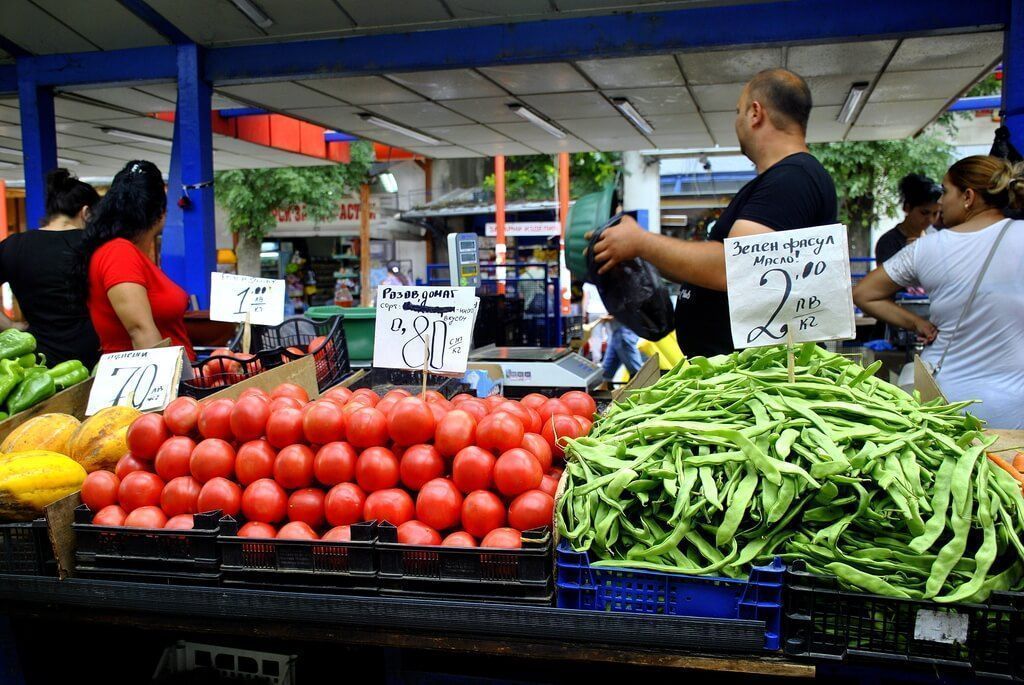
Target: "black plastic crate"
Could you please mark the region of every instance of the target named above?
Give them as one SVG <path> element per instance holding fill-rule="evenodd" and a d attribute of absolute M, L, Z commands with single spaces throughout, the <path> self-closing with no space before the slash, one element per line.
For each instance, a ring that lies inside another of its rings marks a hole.
<path fill-rule="evenodd" d="M 977 675 L 1017 680 L 1024 679 L 1024 657 L 1019 650 L 1024 637 L 1024 593 L 993 593 L 986 604 L 940 604 L 932 601 L 903 599 L 844 590 L 834 576 L 822 576 L 808 572 L 803 561 L 795 561 L 787 572 L 784 618 L 785 653 L 792 657 L 834 661 L 854 661 L 859 660 L 910 663 L 969 670 Z"/>
<path fill-rule="evenodd" d="M 194 515 L 194 528 L 190 530 L 151 529 L 92 525 L 93 513 L 85 504 L 75 509 L 75 520 L 72 526 L 76 536 L 76 575 L 86 577 L 174 583 L 182 579 L 193 578 L 208 583 L 217 583 L 220 570 L 220 560 L 217 540 L 221 515 L 218 510 Z"/>
<path fill-rule="evenodd" d="M 375 592 L 377 588 L 377 574 L 374 552 L 375 522 L 356 523 L 351 526 L 352 542 L 289 540 L 238 537 L 239 522 L 231 517 L 222 517 L 221 522 L 222 534 L 217 541 L 222 555 L 223 584 L 227 585 L 284 590 L 327 592 Z"/>
<path fill-rule="evenodd" d="M 193 364 L 193 379 L 183 380 L 179 383 L 179 395 L 202 399 L 227 387 L 255 376 L 270 368 L 284 364 L 279 358 L 275 362 L 271 357 L 265 360 L 255 355 L 249 361 L 240 361 L 236 356 L 212 355 L 206 359 Z"/>
<path fill-rule="evenodd" d="M 397 369 L 373 368 L 367 371 L 365 375 L 358 379 L 350 386 L 351 390 L 366 388 L 372 389 L 376 393 L 381 396 L 394 389 L 403 389 L 417 396 L 422 390 L 422 372 Z M 471 392 L 470 386 L 464 382 L 462 377 L 453 377 L 428 373 L 427 378 L 427 389 L 439 392 L 449 399 L 458 394 Z"/>
<path fill-rule="evenodd" d="M 319 348 L 310 352 L 314 358 L 319 389 L 323 391 L 337 384 L 351 373 L 350 358 L 341 315 L 318 322 L 305 317 L 290 317 L 277 326 L 252 326 L 250 352 L 256 354 L 266 369 L 305 357 L 309 346 L 316 337 L 324 336 L 327 340 Z M 240 350 L 240 339 L 233 342 L 232 349 Z M 287 348 L 298 348 L 302 350 L 301 355 Z"/>
<path fill-rule="evenodd" d="M 0 549 L 0 574 L 10 574 L 52 576 L 57 576 L 57 568 L 52 546 L 49 539 L 46 521 L 42 518 L 27 522 L 0 524 L 0 541 L 3 545 Z"/>
<path fill-rule="evenodd" d="M 378 524 L 377 550 L 382 594 L 483 600 L 550 605 L 553 599 L 551 534 L 547 527 L 522 532 L 522 549 L 465 548 L 409 545 L 397 543 L 397 528 L 387 523 Z"/>

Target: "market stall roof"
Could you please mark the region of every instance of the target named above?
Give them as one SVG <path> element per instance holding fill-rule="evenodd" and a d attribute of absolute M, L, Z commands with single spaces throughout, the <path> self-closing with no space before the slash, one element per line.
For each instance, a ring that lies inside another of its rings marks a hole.
<path fill-rule="evenodd" d="M 469 216 L 495 213 L 494 194 L 478 187 L 455 189 L 428 203 L 402 212 L 400 216 L 401 220 L 415 220 L 436 217 Z M 553 200 L 512 200 L 506 202 L 505 209 L 506 213 L 528 212 L 549 210 L 554 211 L 558 209 L 558 204 Z"/>

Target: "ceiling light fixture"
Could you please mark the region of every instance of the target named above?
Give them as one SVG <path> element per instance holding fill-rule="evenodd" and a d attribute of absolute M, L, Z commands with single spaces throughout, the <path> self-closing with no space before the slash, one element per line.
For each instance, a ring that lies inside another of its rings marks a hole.
<path fill-rule="evenodd" d="M 393 122 L 374 115 L 363 114 L 359 117 L 364 121 L 373 125 L 399 133 L 406 136 L 430 145 L 437 145 L 441 143 L 440 140 Z"/>
<path fill-rule="evenodd" d="M 837 117 L 837 121 L 844 124 L 849 124 L 853 119 L 859 105 L 869 85 L 868 82 L 858 82 L 853 84 Z"/>
<path fill-rule="evenodd" d="M 612 103 L 637 129 L 646 134 L 650 134 L 654 132 L 654 127 L 647 121 L 627 98 L 612 98 Z"/>
<path fill-rule="evenodd" d="M 230 0 L 235 7 L 240 11 L 254 24 L 265 29 L 274 25 L 274 20 L 261 8 L 251 0 Z"/>
<path fill-rule="evenodd" d="M 396 193 L 398 190 L 398 185 L 397 180 L 393 173 L 389 172 L 386 172 L 379 175 L 380 182 L 385 192 L 390 193 Z"/>
<path fill-rule="evenodd" d="M 566 137 L 566 132 L 561 129 L 542 117 L 537 113 L 525 106 L 520 104 L 512 104 L 508 106 L 512 112 L 557 138 L 562 139 Z"/>
<path fill-rule="evenodd" d="M 168 147 L 172 147 L 173 143 L 171 140 L 122 130 L 108 127 L 102 127 L 98 130 L 110 136 L 141 142 Z"/>
<path fill-rule="evenodd" d="M 23 150 L 7 147 L 0 147 L 0 153 L 14 155 L 12 156 L 23 157 Z M 75 166 L 81 163 L 77 160 L 57 157 L 58 164 L 65 166 Z"/>

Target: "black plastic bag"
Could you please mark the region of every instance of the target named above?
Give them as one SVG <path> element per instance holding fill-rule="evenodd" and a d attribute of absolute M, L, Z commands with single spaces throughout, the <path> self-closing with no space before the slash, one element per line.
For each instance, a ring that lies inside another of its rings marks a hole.
<path fill-rule="evenodd" d="M 604 274 L 598 274 L 599 265 L 594 261 L 594 247 L 605 229 L 618 223 L 624 215 L 618 214 L 594 232 L 587 251 L 588 281 L 596 285 L 606 308 L 611 316 L 641 337 L 651 341 L 659 341 L 675 329 L 674 314 L 667 289 L 660 274 L 654 266 L 639 258 L 623 262 Z"/>

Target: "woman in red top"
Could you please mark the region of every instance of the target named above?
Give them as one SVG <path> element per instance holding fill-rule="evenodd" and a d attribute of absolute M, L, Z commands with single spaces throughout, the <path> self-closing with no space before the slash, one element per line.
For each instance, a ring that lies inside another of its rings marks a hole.
<path fill-rule="evenodd" d="M 115 176 L 107 193 L 92 210 L 82 240 L 79 270 L 80 282 L 87 297 L 87 305 L 104 354 L 135 349 L 153 348 L 167 337 L 174 346 L 184 346 L 191 360 L 196 358 L 183 323 L 188 301 L 186 292 L 165 275 L 154 262 L 157 236 L 162 233 L 166 217 L 166 190 L 158 168 L 149 161 L 131 161 Z"/>

